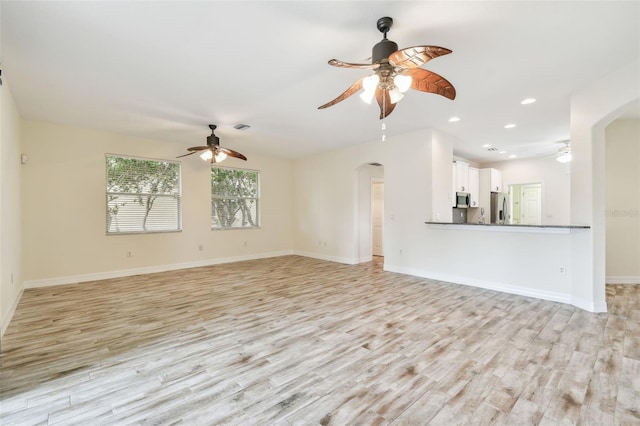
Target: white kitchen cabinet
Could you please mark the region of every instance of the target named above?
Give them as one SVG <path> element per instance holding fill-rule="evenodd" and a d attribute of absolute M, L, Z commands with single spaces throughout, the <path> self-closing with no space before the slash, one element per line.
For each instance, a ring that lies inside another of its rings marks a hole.
<path fill-rule="evenodd" d="M 470 195 L 470 207 L 474 208 L 475 207 L 479 207 L 480 186 L 479 181 L 479 169 L 472 167 L 468 167 L 468 186 L 469 190 L 468 191 Z"/>
<path fill-rule="evenodd" d="M 490 171 L 490 191 L 493 192 L 504 192 L 503 190 L 502 175 L 502 171 L 498 169 L 495 169 L 491 168 Z"/>
<path fill-rule="evenodd" d="M 455 161 L 454 163 L 456 171 L 456 180 L 455 178 L 456 186 L 456 192 L 469 192 L 469 164 L 465 162 L 461 161 Z"/>
<path fill-rule="evenodd" d="M 469 208 L 467 220 L 470 223 L 489 223 L 491 216 L 491 192 L 499 192 L 503 189 L 502 180 L 502 171 L 498 169 L 484 168 L 479 170 L 479 183 L 478 196 L 476 208 Z M 474 207 L 472 200 L 471 207 Z"/>
<path fill-rule="evenodd" d="M 456 193 L 457 181 L 457 168 L 455 163 L 456 162 L 452 163 L 452 188 L 451 203 L 452 207 L 456 207 L 457 205 Z"/>

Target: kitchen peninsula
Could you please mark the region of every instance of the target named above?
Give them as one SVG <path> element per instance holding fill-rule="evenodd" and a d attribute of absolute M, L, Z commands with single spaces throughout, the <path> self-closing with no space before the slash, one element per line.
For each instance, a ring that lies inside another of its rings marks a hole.
<path fill-rule="evenodd" d="M 590 226 L 584 225 L 540 225 L 518 224 L 473 223 L 451 223 L 427 221 L 425 222 L 430 228 L 437 229 L 469 230 L 474 231 L 506 232 L 521 233 L 542 233 L 569 234 L 571 230 L 586 229 L 590 229 Z"/>

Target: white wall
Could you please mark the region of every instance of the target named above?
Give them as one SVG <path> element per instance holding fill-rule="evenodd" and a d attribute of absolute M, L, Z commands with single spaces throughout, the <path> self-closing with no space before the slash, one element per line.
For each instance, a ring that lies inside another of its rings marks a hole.
<path fill-rule="evenodd" d="M 606 256 L 606 282 L 611 283 L 635 283 L 640 284 L 640 120 L 623 119 L 615 121 L 606 127 Z"/>
<path fill-rule="evenodd" d="M 293 166 L 294 216 L 293 229 L 294 249 L 298 254 L 345 263 L 357 263 L 360 256 L 360 240 L 359 211 L 367 207 L 359 207 L 359 187 L 364 184 L 359 181 L 368 177 L 367 173 L 360 173 L 359 169 L 362 165 L 375 162 L 386 165 L 384 159 L 384 144 L 378 143 L 360 145 L 307 157 L 294 161 Z M 368 225 L 364 225 L 361 232 L 367 232 Z M 368 197 L 364 191 L 361 198 Z"/>
<path fill-rule="evenodd" d="M 583 306 L 589 310 L 606 310 L 605 277 L 606 242 L 605 197 L 605 127 L 615 119 L 630 105 L 640 97 L 640 60 L 636 59 L 624 67 L 592 83 L 576 93 L 572 94 L 570 111 L 572 160 L 571 173 L 571 221 L 575 224 L 587 224 L 591 226 L 591 232 L 577 239 L 574 243 L 573 264 L 574 273 L 572 287 L 572 293 L 575 300 L 590 301 L 588 306 Z"/>
<path fill-rule="evenodd" d="M 210 166 L 195 156 L 181 158 L 183 215 L 183 232 L 106 236 L 105 231 L 105 153 L 173 160 L 176 156 L 184 153 L 187 146 L 198 143 L 180 145 L 156 140 L 148 140 L 104 132 L 36 122 L 25 121 L 23 125 L 23 150 L 29 157 L 29 163 L 23 167 L 23 213 L 24 277 L 26 287 L 83 281 L 230 261 L 290 253 L 292 246 L 291 221 L 291 164 L 289 160 L 251 156 L 247 162 L 231 159 L 225 161 L 224 166 L 261 170 L 261 229 L 214 231 L 210 230 Z M 128 250 L 134 254 L 130 259 L 125 256 Z M 198 251 L 201 243 L 204 251 Z"/>
<path fill-rule="evenodd" d="M 494 168 L 502 170 L 503 184 L 506 192 L 509 185 L 517 184 L 542 183 L 542 225 L 570 225 L 570 173 L 571 163 L 561 163 L 555 160 L 555 157 L 545 157 L 506 161 L 482 164 L 482 168 Z"/>
<path fill-rule="evenodd" d="M 5 78 L 3 84 L 0 88 L 0 220 L 0 336 L 4 333 L 16 307 L 23 289 L 21 225 L 21 171 L 20 158 L 21 136 L 21 119 L 7 82 Z"/>
<path fill-rule="evenodd" d="M 453 177 L 452 173 L 453 147 L 456 141 L 453 136 L 433 130 L 433 138 L 430 147 L 430 155 L 428 167 L 430 170 L 430 184 L 432 196 L 432 209 L 431 214 L 428 220 L 433 221 L 452 222 L 452 199 Z"/>
<path fill-rule="evenodd" d="M 385 200 L 384 266 L 386 270 L 571 303 L 571 258 L 574 233 L 585 232 L 544 233 L 498 232 L 457 228 L 453 225 L 426 225 L 442 207 L 444 214 L 452 214 L 448 196 L 451 186 L 451 137 L 434 131 L 425 130 L 389 138 L 386 143 L 373 142 L 317 155 L 295 161 L 294 168 L 296 211 L 294 238 L 296 252 L 304 255 L 351 263 L 358 262 L 357 208 L 358 200 L 358 166 L 373 161 L 384 164 Z M 560 265 L 569 269 L 566 275 L 559 274 Z M 430 194 L 437 195 L 433 203 Z"/>

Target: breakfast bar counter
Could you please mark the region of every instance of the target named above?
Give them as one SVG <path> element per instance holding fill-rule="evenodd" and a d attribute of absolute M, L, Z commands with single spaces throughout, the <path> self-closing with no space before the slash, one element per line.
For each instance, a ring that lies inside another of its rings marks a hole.
<path fill-rule="evenodd" d="M 591 229 L 589 225 L 539 225 L 517 224 L 505 224 L 483 223 L 452 223 L 442 222 L 426 221 L 425 224 L 429 225 L 430 228 L 439 229 L 470 230 L 486 231 L 509 232 L 522 232 L 545 233 L 568 233 L 572 230 Z"/>

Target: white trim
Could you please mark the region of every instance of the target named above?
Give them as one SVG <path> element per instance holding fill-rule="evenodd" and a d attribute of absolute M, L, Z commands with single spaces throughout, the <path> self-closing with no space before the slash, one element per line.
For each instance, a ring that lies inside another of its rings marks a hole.
<path fill-rule="evenodd" d="M 12 305 L 7 313 L 3 319 L 2 317 L 2 322 L 0 326 L 0 339 L 3 337 L 12 319 L 23 293 L 23 288 L 21 288 L 17 296 L 13 302 Z"/>
<path fill-rule="evenodd" d="M 562 293 L 539 290 L 496 282 L 477 280 L 464 277 L 446 274 L 434 273 L 422 270 L 386 264 L 385 262 L 384 267 L 385 271 L 400 273 L 441 281 L 448 282 L 454 284 L 459 284 L 523 296 L 531 297 L 551 301 L 572 304 L 570 293 Z"/>
<path fill-rule="evenodd" d="M 595 302 L 576 297 L 573 297 L 570 303 L 572 305 L 585 310 L 589 312 L 597 313 L 602 312 L 607 312 L 607 307 L 606 302 Z"/>
<path fill-rule="evenodd" d="M 153 266 L 130 269 L 78 275 L 26 281 L 24 283 L 24 288 L 34 288 L 77 283 L 138 275 L 199 267 L 228 263 L 251 260 L 292 255 L 293 251 L 280 251 L 276 252 L 211 259 L 175 264 Z"/>
<path fill-rule="evenodd" d="M 608 284 L 640 284 L 640 276 L 606 276 L 605 282 Z"/>
<path fill-rule="evenodd" d="M 371 255 L 369 256 L 360 257 L 358 260 L 358 263 L 365 263 L 373 261 L 373 256 Z"/>
<path fill-rule="evenodd" d="M 293 254 L 296 255 L 312 258 L 322 260 L 351 265 L 355 265 L 359 263 L 357 258 L 351 258 L 339 257 L 310 252 L 298 251 L 294 250 Z"/>

